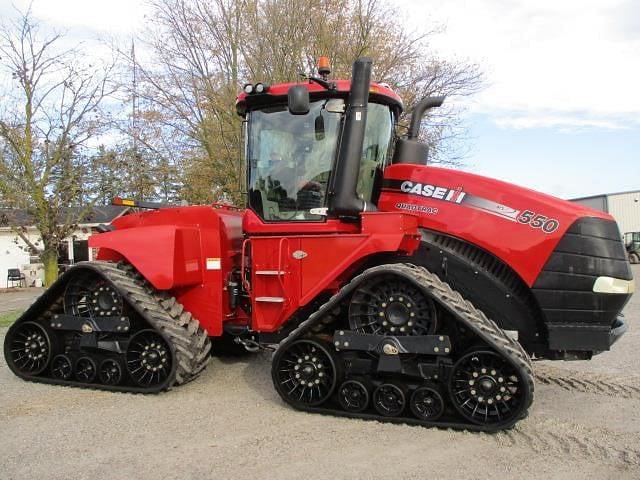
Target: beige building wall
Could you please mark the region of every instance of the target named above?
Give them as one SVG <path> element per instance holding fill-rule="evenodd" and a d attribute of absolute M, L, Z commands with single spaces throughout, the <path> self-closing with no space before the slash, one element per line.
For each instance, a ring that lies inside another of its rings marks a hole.
<path fill-rule="evenodd" d="M 616 219 L 622 234 L 626 232 L 640 231 L 640 191 L 624 193 L 609 195 L 607 199 L 609 213 Z"/>

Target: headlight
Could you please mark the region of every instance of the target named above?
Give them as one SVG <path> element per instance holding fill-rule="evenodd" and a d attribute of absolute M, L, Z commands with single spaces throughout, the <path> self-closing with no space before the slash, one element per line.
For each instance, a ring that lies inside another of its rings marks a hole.
<path fill-rule="evenodd" d="M 268 89 L 268 85 L 261 83 L 257 83 L 255 86 L 255 93 L 260 94 L 265 93 Z"/>

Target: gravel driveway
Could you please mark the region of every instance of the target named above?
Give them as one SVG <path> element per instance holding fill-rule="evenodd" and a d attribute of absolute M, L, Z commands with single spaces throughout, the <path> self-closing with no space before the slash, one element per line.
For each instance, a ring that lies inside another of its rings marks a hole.
<path fill-rule="evenodd" d="M 271 386 L 268 354 L 234 359 L 214 359 L 202 376 L 192 383 L 160 395 L 148 396 L 99 392 L 21 382 L 0 361 L 0 479 L 108 479 L 309 478 L 462 479 L 479 478 L 640 479 L 640 375 L 637 369 L 640 349 L 640 292 L 626 309 L 630 330 L 612 351 L 595 357 L 591 362 L 541 362 L 536 364 L 536 396 L 531 415 L 511 431 L 494 435 L 421 428 L 300 413 L 284 406 Z M 634 266 L 637 278 L 640 268 Z"/>

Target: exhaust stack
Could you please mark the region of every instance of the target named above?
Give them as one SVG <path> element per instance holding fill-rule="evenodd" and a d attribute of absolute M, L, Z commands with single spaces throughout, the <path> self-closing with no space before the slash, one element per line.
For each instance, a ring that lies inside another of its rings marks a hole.
<path fill-rule="evenodd" d="M 367 209 L 366 202 L 357 196 L 356 189 L 360 167 L 365 130 L 372 64 L 372 58 L 363 57 L 356 60 L 353 64 L 351 86 L 340 143 L 336 169 L 332 182 L 330 194 L 330 213 L 337 216 L 350 217 L 357 217 L 359 213 Z"/>
<path fill-rule="evenodd" d="M 396 143 L 392 164 L 402 163 L 427 165 L 429 149 L 428 145 L 418 140 L 422 118 L 429 109 L 436 107 L 440 107 L 445 100 L 445 96 L 439 96 L 435 97 L 426 97 L 416 104 L 412 113 L 408 134 L 406 139 L 398 139 Z"/>

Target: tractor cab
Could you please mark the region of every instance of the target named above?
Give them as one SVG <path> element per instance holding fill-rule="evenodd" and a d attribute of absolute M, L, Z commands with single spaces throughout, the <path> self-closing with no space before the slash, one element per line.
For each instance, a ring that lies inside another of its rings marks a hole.
<path fill-rule="evenodd" d="M 358 139 L 354 137 L 353 130 L 348 128 L 349 109 L 353 106 L 352 80 L 327 81 L 328 67 L 321 69 L 323 78 L 310 77 L 306 82 L 280 84 L 269 86 L 262 84 L 247 84 L 237 100 L 237 112 L 245 118 L 245 155 L 247 171 L 248 206 L 263 222 L 324 222 L 337 213 L 331 199 L 338 190 L 335 186 L 336 175 L 341 161 L 355 179 L 350 188 L 356 199 L 373 210 L 379 194 L 383 171 L 390 162 L 395 124 L 403 106 L 399 97 L 385 85 L 367 82 L 366 100 L 351 123 L 359 123 Z M 349 152 L 349 158 L 344 158 L 345 150 L 353 143 L 360 145 L 359 152 Z"/>

